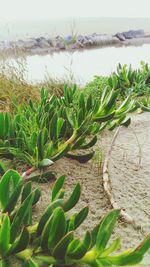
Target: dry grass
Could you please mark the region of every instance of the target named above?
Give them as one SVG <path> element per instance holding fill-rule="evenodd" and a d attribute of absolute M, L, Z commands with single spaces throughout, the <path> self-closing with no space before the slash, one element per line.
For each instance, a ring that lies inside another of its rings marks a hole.
<path fill-rule="evenodd" d="M 0 110 L 12 110 L 13 108 L 13 103 L 17 103 L 19 105 L 28 101 L 29 99 L 30 98 L 38 101 L 39 97 L 39 88 L 36 86 L 31 85 L 26 83 L 26 82 L 19 80 L 11 79 L 6 76 L 2 74 L 0 74 Z"/>
<path fill-rule="evenodd" d="M 53 79 L 48 76 L 46 77 L 44 81 L 39 84 L 32 84 L 27 82 L 26 60 L 24 56 L 17 58 L 17 57 L 12 60 L 13 61 L 8 61 L 8 57 L 1 59 L 0 68 L 0 110 L 7 111 L 13 110 L 14 104 L 20 105 L 29 101 L 29 99 L 33 99 L 34 101 L 38 101 L 40 97 L 40 89 L 43 87 L 48 89 L 50 95 L 54 94 L 58 96 L 62 96 L 63 94 L 63 90 L 65 82 L 66 81 L 55 79 Z"/>
<path fill-rule="evenodd" d="M 63 96 L 64 88 L 65 83 L 66 83 L 64 79 L 64 81 L 62 80 L 52 78 L 47 76 L 43 82 L 39 84 L 38 85 L 39 88 L 46 88 L 48 91 L 50 95 L 57 95 L 59 97 Z"/>
<path fill-rule="evenodd" d="M 12 110 L 13 108 L 13 103 L 21 104 L 27 102 L 30 98 L 38 101 L 40 95 L 40 91 L 38 87 L 38 86 L 26 83 L 26 64 L 25 59 L 22 57 L 18 59 L 17 58 L 12 60 L 12 62 L 9 61 L 9 64 L 7 58 L 3 58 L 3 61 L 1 58 L 0 71 L 0 110 Z"/>

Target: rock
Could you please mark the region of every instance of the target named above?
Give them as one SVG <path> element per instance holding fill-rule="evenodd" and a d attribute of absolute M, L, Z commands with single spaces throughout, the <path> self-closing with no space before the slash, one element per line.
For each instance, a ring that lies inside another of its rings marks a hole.
<path fill-rule="evenodd" d="M 32 38 L 34 39 L 29 39 L 23 42 L 22 44 L 23 48 L 28 49 L 30 49 L 37 46 L 38 45 L 38 41 L 37 43 L 36 39 Z M 23 45 L 24 43 L 24 47 Z"/>
<path fill-rule="evenodd" d="M 58 35 L 58 37 L 57 35 L 55 39 L 58 40 L 62 40 L 62 37 Z"/>
<path fill-rule="evenodd" d="M 98 34 L 94 32 L 92 35 L 93 36 L 97 36 Z"/>
<path fill-rule="evenodd" d="M 111 35 L 107 35 L 103 34 L 105 35 L 99 35 L 91 36 L 91 39 L 94 45 L 105 45 L 109 44 L 116 43 L 118 42 L 117 38 L 116 38 Z"/>
<path fill-rule="evenodd" d="M 48 38 L 47 41 L 50 45 L 51 46 L 53 46 L 53 40 L 50 38 Z"/>
<path fill-rule="evenodd" d="M 90 40 L 86 40 L 84 43 L 85 46 L 92 46 L 93 45 L 93 41 L 89 39 Z"/>
<path fill-rule="evenodd" d="M 73 37 L 70 35 L 64 37 L 64 41 L 68 44 L 73 40 Z"/>
<path fill-rule="evenodd" d="M 16 42 L 14 42 L 13 46 L 19 48 L 20 49 L 24 49 L 25 48 L 24 41 L 23 40 L 19 40 Z"/>
<path fill-rule="evenodd" d="M 2 41 L 1 43 L 0 41 L 0 50 L 6 49 L 4 50 L 10 50 L 14 47 L 13 42 L 6 41 Z"/>
<path fill-rule="evenodd" d="M 122 33 L 126 39 L 130 39 L 134 38 L 143 37 L 145 33 L 144 34 L 144 30 L 129 30 L 131 31 L 124 32 Z"/>
<path fill-rule="evenodd" d="M 78 36 L 77 37 L 77 42 L 83 43 L 85 39 L 84 36 L 80 35 Z"/>
<path fill-rule="evenodd" d="M 55 40 L 54 41 L 54 46 L 59 49 L 61 50 L 66 49 L 65 42 L 64 44 L 64 39 L 60 36 L 56 36 Z"/>
<path fill-rule="evenodd" d="M 72 44 L 71 48 L 74 49 L 79 49 L 80 47 L 77 42 L 73 44 Z"/>
<path fill-rule="evenodd" d="M 58 41 L 57 43 L 56 41 L 56 48 L 57 48 L 61 50 L 67 49 L 66 48 L 66 47 L 64 43 Z"/>
<path fill-rule="evenodd" d="M 122 33 L 126 40 L 127 39 L 131 39 L 135 37 L 134 33 L 131 31 L 127 31 L 129 32 L 124 32 Z"/>
<path fill-rule="evenodd" d="M 90 46 L 94 44 L 92 37 L 90 36 L 87 37 L 86 35 L 83 43 L 85 46 Z"/>
<path fill-rule="evenodd" d="M 92 37 L 91 35 L 87 36 L 87 35 L 84 36 L 80 35 L 78 36 L 77 37 L 77 42 L 79 46 L 80 44 L 80 48 L 81 47 L 85 46 L 83 45 L 87 46 L 93 44 Z"/>
<path fill-rule="evenodd" d="M 84 46 L 84 44 L 79 42 L 80 41 L 77 42 L 73 44 L 72 44 L 71 48 L 73 49 L 77 49 L 85 47 Z"/>
<path fill-rule="evenodd" d="M 42 36 L 34 39 L 38 42 L 40 42 L 41 40 L 45 40 L 46 39 Z"/>
<path fill-rule="evenodd" d="M 110 35 L 102 34 L 104 35 L 93 34 L 92 35 L 84 36 L 81 35 L 77 36 L 77 41 L 76 43 L 72 45 L 72 49 L 76 49 L 85 47 L 95 45 L 105 45 L 117 43 L 119 42 L 118 38 L 114 37 Z"/>
<path fill-rule="evenodd" d="M 102 46 L 116 44 L 121 42 L 119 41 L 124 41 L 127 39 L 137 38 L 144 37 L 145 35 L 144 30 L 140 29 L 138 30 L 132 30 L 123 32 L 119 32 L 114 35 L 115 36 L 104 34 L 100 34 L 94 33 L 90 35 L 78 35 L 73 41 L 73 39 L 72 35 L 69 35 L 63 38 L 62 36 L 56 36 L 56 38 L 46 38 L 42 36 L 41 36 L 37 38 L 31 38 L 24 40 L 12 41 L 1 41 L 0 44 L 0 51 L 5 50 L 10 50 L 14 48 L 17 48 L 21 50 L 31 51 L 33 53 L 36 51 L 41 53 L 43 50 L 43 54 L 46 51 L 50 52 L 50 48 L 54 51 L 59 50 L 63 50 L 67 48 L 78 49 L 86 47 L 95 46 Z"/>
<path fill-rule="evenodd" d="M 38 43 L 38 46 L 41 48 L 50 48 L 50 45 L 48 41 L 44 38 L 45 39 L 41 39 Z"/>
<path fill-rule="evenodd" d="M 125 41 L 126 40 L 125 36 L 121 33 L 118 33 L 114 36 L 116 37 L 121 41 Z"/>
<path fill-rule="evenodd" d="M 130 39 L 134 38 L 143 37 L 145 35 L 144 30 L 129 30 L 131 31 L 121 32 L 123 33 L 118 33 L 115 35 L 113 36 L 117 37 L 120 41 L 125 41 L 126 39 Z"/>
<path fill-rule="evenodd" d="M 91 38 L 91 36 L 89 35 L 87 36 L 86 34 L 84 37 L 84 40 L 90 40 Z"/>
<path fill-rule="evenodd" d="M 145 36 L 145 33 L 143 29 L 138 29 L 140 30 L 136 30 L 136 36 L 138 37 L 142 36 L 141 37 Z"/>

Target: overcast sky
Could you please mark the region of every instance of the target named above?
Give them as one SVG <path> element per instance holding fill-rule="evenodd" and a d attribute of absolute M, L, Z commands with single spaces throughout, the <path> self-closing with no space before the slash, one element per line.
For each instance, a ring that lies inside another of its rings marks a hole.
<path fill-rule="evenodd" d="M 0 20 L 10 20 L 15 19 L 20 20 L 24 20 L 29 19 L 27 20 L 44 19 L 62 17 L 87 17 L 91 16 L 100 17 L 150 17 L 150 0 L 0 0 Z"/>

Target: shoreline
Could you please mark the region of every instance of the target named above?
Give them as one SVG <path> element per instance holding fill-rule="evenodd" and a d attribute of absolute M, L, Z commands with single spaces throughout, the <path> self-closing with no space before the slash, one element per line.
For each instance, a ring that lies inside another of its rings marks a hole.
<path fill-rule="evenodd" d="M 127 32 L 117 33 L 115 35 L 103 34 L 97 34 L 95 33 L 91 35 L 87 35 L 69 36 L 64 37 L 58 36 L 52 39 L 43 37 L 35 38 L 31 38 L 23 40 L 13 41 L 0 41 L 0 55 L 8 57 L 25 55 L 26 56 L 31 55 L 29 56 L 36 55 L 43 55 L 63 52 L 63 51 L 67 52 L 82 51 L 89 49 L 96 49 L 108 47 L 112 47 L 135 46 L 140 46 L 146 44 L 150 44 L 150 34 L 145 34 L 143 30 L 131 30 Z"/>

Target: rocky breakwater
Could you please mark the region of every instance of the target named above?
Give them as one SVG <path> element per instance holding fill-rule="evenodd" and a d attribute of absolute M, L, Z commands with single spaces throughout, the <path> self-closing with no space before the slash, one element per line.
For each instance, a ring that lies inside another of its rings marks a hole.
<path fill-rule="evenodd" d="M 140 38 L 145 36 L 145 34 L 144 30 L 140 29 L 141 30 L 132 30 L 128 31 L 115 34 L 114 37 L 117 37 L 120 41 L 124 41 L 130 39 L 136 38 Z"/>
<path fill-rule="evenodd" d="M 144 30 L 131 30 L 129 31 L 120 33 L 116 33 L 115 35 L 102 34 L 98 34 L 94 33 L 90 35 L 81 35 L 73 36 L 69 35 L 65 37 L 59 36 L 58 36 L 54 38 L 46 37 L 30 38 L 25 40 L 9 41 L 10 42 L 2 41 L 0 43 L 0 52 L 9 51 L 14 51 L 14 50 L 23 52 L 31 54 L 42 54 L 65 50 L 69 50 L 67 51 L 78 49 L 90 48 L 95 47 L 99 47 L 111 45 L 120 45 L 126 41 L 126 40 L 145 37 L 145 35 Z"/>

